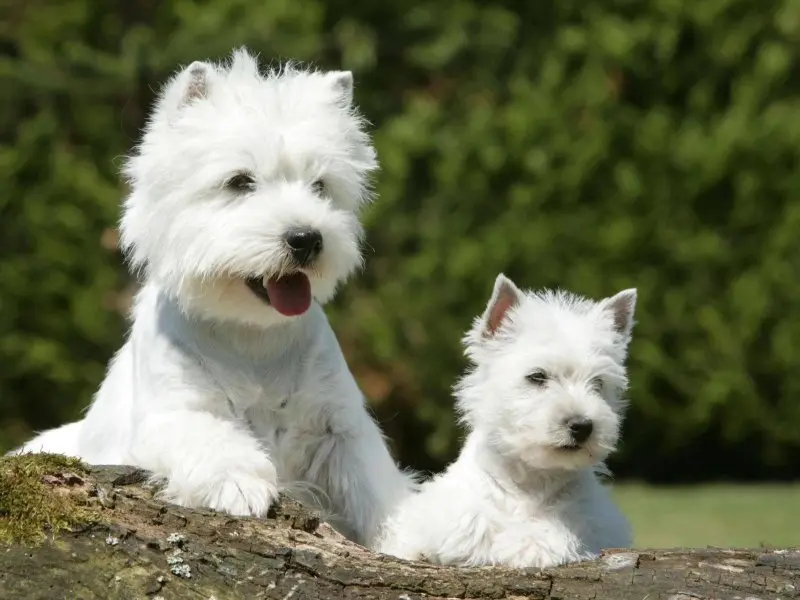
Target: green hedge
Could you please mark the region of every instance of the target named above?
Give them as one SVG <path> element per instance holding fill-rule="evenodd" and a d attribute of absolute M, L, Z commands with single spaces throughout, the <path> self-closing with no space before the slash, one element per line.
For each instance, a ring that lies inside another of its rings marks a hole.
<path fill-rule="evenodd" d="M 9 447 L 36 429 L 76 417 L 87 403 L 125 329 L 120 313 L 127 278 L 110 243 L 122 189 L 118 181 L 119 157 L 133 145 L 157 85 L 181 62 L 224 55 L 242 43 L 274 59 L 294 58 L 355 71 L 357 100 L 373 123 L 382 168 L 377 181 L 380 199 L 367 215 L 370 244 L 366 271 L 348 285 L 329 311 L 348 358 L 405 464 L 437 469 L 459 448 L 449 389 L 464 365 L 458 339 L 482 306 L 499 270 L 530 287 L 559 286 L 597 297 L 634 285 L 641 293 L 631 361 L 631 409 L 623 449 L 614 465 L 618 474 L 663 479 L 800 476 L 800 343 L 800 170 L 800 5 L 793 1 L 545 0 L 538 2 L 400 2 L 190 0 L 105 3 L 73 0 L 56 3 L 15 3 L 0 26 L 0 133 L 0 178 L 6 185 L 0 197 L 0 446 Z"/>

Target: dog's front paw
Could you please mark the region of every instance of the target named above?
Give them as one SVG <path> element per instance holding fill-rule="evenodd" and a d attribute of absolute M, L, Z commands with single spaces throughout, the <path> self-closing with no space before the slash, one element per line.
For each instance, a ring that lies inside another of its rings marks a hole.
<path fill-rule="evenodd" d="M 204 507 L 238 516 L 265 516 L 271 506 L 278 498 L 277 474 L 272 464 L 267 462 L 249 469 L 231 467 L 228 471 L 217 473 L 205 473 L 201 481 L 193 477 L 191 481 L 184 481 L 177 477 L 170 477 L 162 495 L 166 501 L 186 507 Z"/>
<path fill-rule="evenodd" d="M 267 478 L 257 473 L 240 472 L 230 474 L 224 479 L 216 484 L 208 495 L 207 506 L 212 509 L 238 516 L 253 516 L 260 517 L 266 515 L 270 507 L 278 498 L 278 490 L 275 478 Z"/>

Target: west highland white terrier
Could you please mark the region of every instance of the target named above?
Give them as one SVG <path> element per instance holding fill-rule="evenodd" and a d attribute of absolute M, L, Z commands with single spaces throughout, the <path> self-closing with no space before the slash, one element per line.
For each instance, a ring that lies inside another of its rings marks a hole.
<path fill-rule="evenodd" d="M 78 456 L 89 463 L 132 464 L 166 480 L 165 499 L 184 506 L 208 507 L 237 515 L 264 515 L 282 488 L 310 488 L 332 514 L 332 524 L 357 541 L 370 545 L 391 506 L 413 488 L 413 478 L 397 467 L 349 369 L 321 306 L 361 263 L 359 208 L 371 199 L 367 175 L 378 165 L 364 122 L 353 105 L 353 79 L 350 72 L 311 72 L 290 66 L 264 74 L 247 50 L 238 50 L 227 65 L 195 62 L 180 72 L 163 88 L 137 153 L 124 166 L 132 188 L 121 217 L 121 245 L 145 281 L 134 302 L 132 328 L 83 420 L 41 434 L 16 452 L 44 451 Z"/>
<path fill-rule="evenodd" d="M 604 548 L 628 547 L 631 541 L 628 523 L 612 502 L 596 473 L 607 473 L 602 462 L 617 444 L 624 407 L 622 395 L 627 386 L 625 361 L 633 323 L 636 293 L 632 288 L 597 303 L 565 292 L 524 293 L 501 273 L 485 311 L 465 337 L 466 353 L 474 366 L 456 386 L 457 406 L 469 433 L 459 457 L 444 473 L 423 484 L 421 492 L 407 497 L 388 520 L 379 551 L 403 558 L 461 566 L 502 565 L 517 567 L 543 567 L 594 558 Z"/>

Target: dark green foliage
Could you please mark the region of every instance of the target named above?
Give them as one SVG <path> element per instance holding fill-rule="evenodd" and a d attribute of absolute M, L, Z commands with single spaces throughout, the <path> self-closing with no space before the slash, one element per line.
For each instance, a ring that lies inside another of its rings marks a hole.
<path fill-rule="evenodd" d="M 295 58 L 356 72 L 356 99 L 373 122 L 382 169 L 376 181 L 381 200 L 368 212 L 369 245 L 366 271 L 350 282 L 329 311 L 348 358 L 406 464 L 436 469 L 455 454 L 459 441 L 448 388 L 464 366 L 458 339 L 486 302 L 495 275 L 502 270 L 525 287 L 559 286 L 600 298 L 632 285 L 639 289 L 638 323 L 631 351 L 632 406 L 616 473 L 660 478 L 800 476 L 800 311 L 800 170 L 800 4 L 791 0 L 630 1 L 546 0 L 539 2 L 307 2 L 232 0 L 103 3 L 71 1 L 10 3 L 0 27 L 0 133 L 0 178 L 5 186 L 0 198 L 0 395 L 0 446 L 9 446 L 39 428 L 71 419 L 87 403 L 124 331 L 117 296 L 127 281 L 118 255 L 102 247 L 124 192 L 116 175 L 120 157 L 133 145 L 157 85 L 179 64 L 222 55 L 243 44 L 276 59 Z"/>

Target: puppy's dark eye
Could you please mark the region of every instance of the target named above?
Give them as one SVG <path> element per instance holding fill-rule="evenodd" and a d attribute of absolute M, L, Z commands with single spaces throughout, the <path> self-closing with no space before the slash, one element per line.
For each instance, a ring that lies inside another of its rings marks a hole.
<path fill-rule="evenodd" d="M 255 179 L 251 174 L 242 172 L 234 175 L 225 181 L 224 185 L 226 189 L 238 193 L 243 193 L 251 191 L 255 188 Z"/>
<path fill-rule="evenodd" d="M 589 383 L 590 387 L 594 392 L 599 393 L 603 390 L 603 379 L 600 377 L 593 377 Z"/>
<path fill-rule="evenodd" d="M 328 194 L 326 185 L 322 179 L 318 179 L 312 183 L 311 188 L 313 193 L 320 196 L 327 196 Z"/>
<path fill-rule="evenodd" d="M 535 385 L 540 387 L 545 385 L 548 380 L 548 376 L 546 372 L 542 370 L 537 369 L 526 376 L 527 381 Z"/>

